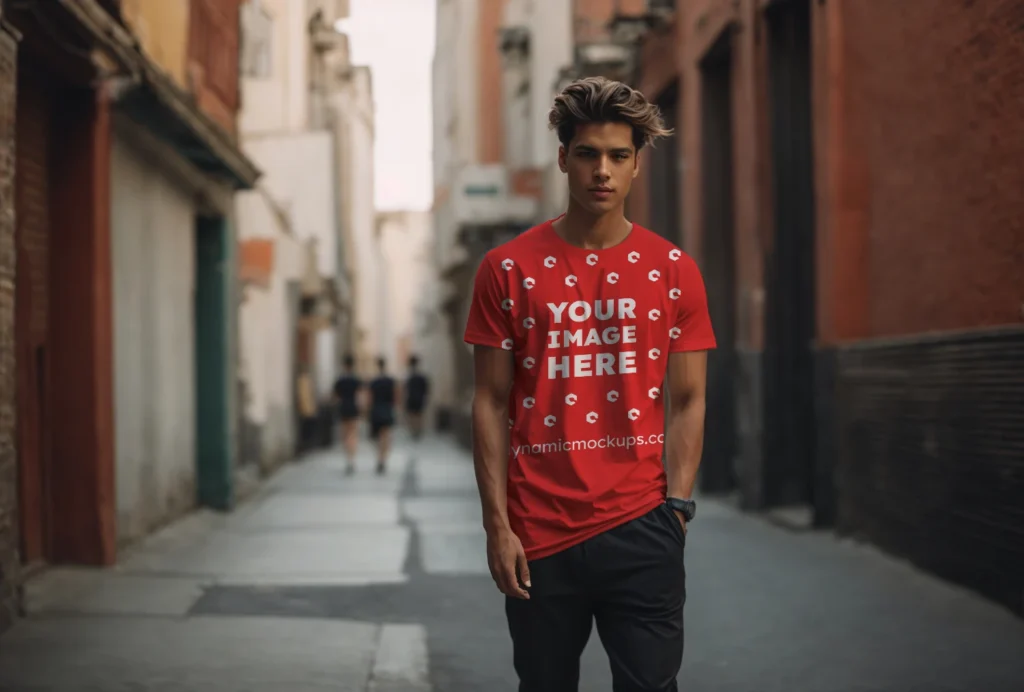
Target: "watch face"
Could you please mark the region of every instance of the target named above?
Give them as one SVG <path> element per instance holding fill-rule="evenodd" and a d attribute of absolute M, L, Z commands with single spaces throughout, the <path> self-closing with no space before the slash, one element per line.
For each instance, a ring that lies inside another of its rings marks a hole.
<path fill-rule="evenodd" d="M 696 504 L 693 500 L 686 500 L 678 498 L 668 498 L 668 504 L 673 510 L 681 512 L 686 520 L 688 521 L 692 520 L 695 514 Z"/>

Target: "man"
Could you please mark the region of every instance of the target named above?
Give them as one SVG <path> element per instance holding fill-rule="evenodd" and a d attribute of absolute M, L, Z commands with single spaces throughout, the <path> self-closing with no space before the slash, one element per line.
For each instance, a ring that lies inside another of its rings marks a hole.
<path fill-rule="evenodd" d="M 346 473 L 350 475 L 355 471 L 355 459 L 358 443 L 358 423 L 360 415 L 360 408 L 358 404 L 358 396 L 362 388 L 362 381 L 354 374 L 354 358 L 350 355 L 345 355 L 343 362 L 343 373 L 335 383 L 333 393 L 340 420 L 340 432 L 346 456 Z"/>
<path fill-rule="evenodd" d="M 490 572 L 505 598 L 520 692 L 573 692 L 578 686 L 580 656 L 595 622 L 611 664 L 615 692 L 674 691 L 683 653 L 684 551 L 687 522 L 694 517 L 693 491 L 703 442 L 706 351 L 715 346 L 702 278 L 693 260 L 668 241 L 624 218 L 624 203 L 637 172 L 641 148 L 667 133 L 658 110 L 627 85 L 592 77 L 570 84 L 556 99 L 548 120 L 560 139 L 558 163 L 568 180 L 570 200 L 565 214 L 528 231 L 487 254 L 478 271 L 464 340 L 474 345 L 475 377 L 473 412 L 475 469 L 482 501 Z"/>
<path fill-rule="evenodd" d="M 386 362 L 384 358 L 378 358 L 379 375 L 370 382 L 369 387 L 371 401 L 370 406 L 370 417 L 371 437 L 376 440 L 378 449 L 378 459 L 376 470 L 379 475 L 385 474 L 390 446 L 390 439 L 391 429 L 395 422 L 395 405 L 397 400 L 396 381 L 386 372 Z"/>
<path fill-rule="evenodd" d="M 418 369 L 419 360 L 418 356 L 414 355 L 409 358 L 409 375 L 406 382 L 405 391 L 405 410 L 410 430 L 414 439 L 418 439 L 422 436 L 423 424 L 423 413 L 429 391 L 429 381 Z"/>

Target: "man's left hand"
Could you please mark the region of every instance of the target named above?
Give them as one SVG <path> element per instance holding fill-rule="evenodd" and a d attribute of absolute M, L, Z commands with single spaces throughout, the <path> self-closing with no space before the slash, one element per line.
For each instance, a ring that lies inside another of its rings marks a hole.
<path fill-rule="evenodd" d="M 676 516 L 680 523 L 684 534 L 685 536 L 687 532 L 687 522 L 683 514 L 677 510 L 673 510 L 673 512 Z"/>

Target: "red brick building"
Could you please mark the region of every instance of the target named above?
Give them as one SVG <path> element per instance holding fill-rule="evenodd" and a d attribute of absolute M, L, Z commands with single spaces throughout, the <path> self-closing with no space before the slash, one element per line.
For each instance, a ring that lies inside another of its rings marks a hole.
<path fill-rule="evenodd" d="M 1016 508 L 1024 492 L 1024 153 L 1024 47 L 1016 37 L 1024 21 L 1024 5 L 1014 0 L 975 2 L 860 0 L 650 0 L 675 13 L 649 17 L 636 54 L 634 83 L 661 104 L 681 135 L 665 152 L 648 152 L 643 181 L 630 202 L 633 217 L 677 238 L 703 267 L 720 347 L 709 360 L 707 440 L 702 485 L 707 491 L 737 489 L 745 508 L 810 507 L 816 523 L 860 536 L 1024 612 L 1024 521 Z"/>

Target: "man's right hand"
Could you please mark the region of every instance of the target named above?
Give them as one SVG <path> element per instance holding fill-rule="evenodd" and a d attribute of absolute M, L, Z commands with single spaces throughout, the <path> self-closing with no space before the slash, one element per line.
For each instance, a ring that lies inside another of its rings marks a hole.
<path fill-rule="evenodd" d="M 529 599 L 529 594 L 523 587 L 531 587 L 529 569 L 524 550 L 518 537 L 509 529 L 488 532 L 487 541 L 488 562 L 491 575 L 500 591 L 507 596 L 524 600 Z"/>

